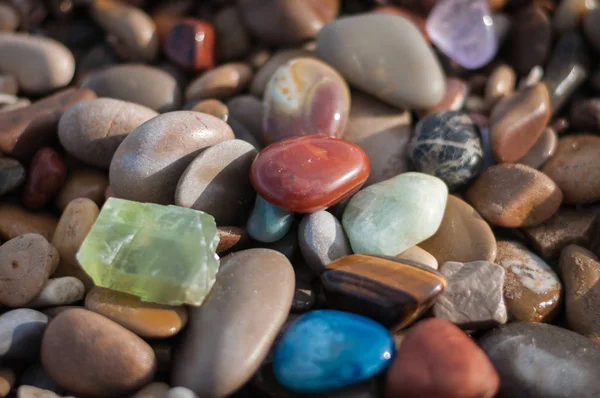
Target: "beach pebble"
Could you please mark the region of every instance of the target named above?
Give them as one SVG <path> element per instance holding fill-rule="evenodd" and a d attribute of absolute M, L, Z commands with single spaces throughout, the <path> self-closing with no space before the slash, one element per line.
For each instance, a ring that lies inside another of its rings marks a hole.
<path fill-rule="evenodd" d="M 3 195 L 15 189 L 23 184 L 26 179 L 26 171 L 22 164 L 15 159 L 5 158 L 0 158 L 0 195 Z"/>
<path fill-rule="evenodd" d="M 69 305 L 83 299 L 85 292 L 85 288 L 82 282 L 76 278 L 72 277 L 61 277 L 59 278 L 49 279 L 44 286 L 40 294 L 31 301 L 27 303 L 27 307 L 32 308 L 50 307 L 55 306 Z"/>
<path fill-rule="evenodd" d="M 48 323 L 48 317 L 39 311 L 24 308 L 6 312 L 0 316 L 0 361 L 20 361 L 33 362 L 39 359 L 40 345 L 43 335 Z"/>
<path fill-rule="evenodd" d="M 236 95 L 245 90 L 251 80 L 253 73 L 250 67 L 243 63 L 232 63 L 221 65 L 202 74 L 188 85 L 185 92 L 185 97 L 186 101 L 196 101 L 213 98 L 221 100 L 225 100 Z"/>
<path fill-rule="evenodd" d="M 83 169 L 74 171 L 67 176 L 67 179 L 57 196 L 55 203 L 57 208 L 62 212 L 70 202 L 78 198 L 86 198 L 91 200 L 99 206 L 103 205 L 105 198 L 104 194 L 109 182 L 106 173 L 93 169 Z"/>
<path fill-rule="evenodd" d="M 397 255 L 396 257 L 401 260 L 405 260 L 427 266 L 433 269 L 438 270 L 439 264 L 435 257 L 431 254 L 418 246 L 414 246 L 409 249 Z"/>
<path fill-rule="evenodd" d="M 53 215 L 37 212 L 31 212 L 19 206 L 7 203 L 0 203 L 0 237 L 4 242 L 25 234 L 32 233 L 41 235 L 48 241 L 52 240 L 58 221 L 58 219 Z"/>
<path fill-rule="evenodd" d="M 12 388 L 15 384 L 16 380 L 16 375 L 14 371 L 8 368 L 0 368 L 0 397 L 7 397 Z"/>
<path fill-rule="evenodd" d="M 164 47 L 165 53 L 170 60 L 177 65 L 185 70 L 192 71 L 198 71 L 214 67 L 214 63 L 215 31 L 213 25 L 205 21 L 193 18 L 186 18 L 173 24 L 169 30 L 166 38 Z"/>

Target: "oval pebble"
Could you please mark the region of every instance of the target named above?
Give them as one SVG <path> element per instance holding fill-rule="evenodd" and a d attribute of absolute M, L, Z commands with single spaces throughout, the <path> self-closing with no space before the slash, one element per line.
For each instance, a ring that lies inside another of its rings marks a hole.
<path fill-rule="evenodd" d="M 433 269 L 438 270 L 439 264 L 435 257 L 431 254 L 418 246 L 414 246 L 396 256 L 399 260 L 403 261 L 415 262 L 418 264 L 424 265 Z"/>
<path fill-rule="evenodd" d="M 517 162 L 539 170 L 556 152 L 558 144 L 558 136 L 554 129 L 550 127 L 547 127 L 532 148 Z"/>
<path fill-rule="evenodd" d="M 49 242 L 52 238 L 58 222 L 58 220 L 55 216 L 48 214 L 28 211 L 19 206 L 3 202 L 0 206 L 0 238 L 6 241 L 28 233 L 34 233 L 42 235 Z"/>
<path fill-rule="evenodd" d="M 149 384 L 134 394 L 131 398 L 166 398 L 167 391 L 169 390 L 168 384 L 161 382 L 154 382 Z"/>
<path fill-rule="evenodd" d="M 229 118 L 229 110 L 227 106 L 219 100 L 213 99 L 208 99 L 198 102 L 191 110 L 193 111 L 205 113 L 209 114 L 227 122 Z"/>
<path fill-rule="evenodd" d="M 84 163 L 106 169 L 110 166 L 112 158 L 118 147 L 127 136 L 140 125 L 158 115 L 155 111 L 142 105 L 110 98 L 99 98 L 80 102 L 67 110 L 61 118 L 58 127 L 58 136 L 63 147 L 72 155 Z"/>
<path fill-rule="evenodd" d="M 245 90 L 252 77 L 252 70 L 248 65 L 241 63 L 233 63 L 229 64 L 224 64 L 205 72 L 187 86 L 185 93 L 185 97 L 186 101 L 197 101 L 210 98 L 219 99 L 227 99 Z"/>
<path fill-rule="evenodd" d="M 0 195 L 3 195 L 22 185 L 25 181 L 26 177 L 26 171 L 22 164 L 15 159 L 5 158 L 0 158 Z"/>
<path fill-rule="evenodd" d="M 180 21 L 175 21 L 169 30 L 165 41 L 164 48 L 165 53 L 169 59 L 183 69 L 191 71 L 196 71 L 214 67 L 214 55 L 215 31 L 213 25 L 205 21 L 193 18 L 187 18 Z"/>
<path fill-rule="evenodd" d="M 37 210 L 41 208 L 56 195 L 63 185 L 66 179 L 67 173 L 67 168 L 61 155 L 51 147 L 44 147 L 37 151 L 31 162 L 29 169 L 28 176 L 22 195 L 21 201 L 25 207 L 33 210 Z"/>
<path fill-rule="evenodd" d="M 6 312 L 0 316 L 0 360 L 5 361 L 24 361 L 33 362 L 39 358 L 40 346 L 44 332 L 48 323 L 48 317 L 42 313 L 36 310 L 23 308 Z"/>
<path fill-rule="evenodd" d="M 178 180 L 191 162 L 203 149 L 223 141 L 235 138 L 232 130 L 226 123 L 210 115 L 189 111 L 178 111 L 164 114 L 157 117 L 139 127 L 126 138 L 116 151 L 110 166 L 110 185 L 116 196 L 123 199 L 164 204 L 173 203 Z"/>
<path fill-rule="evenodd" d="M 14 371 L 8 368 L 0 368 L 0 397 L 7 397 L 10 392 L 16 381 L 16 375 Z"/>
<path fill-rule="evenodd" d="M 104 203 L 105 198 L 104 194 L 109 182 L 106 173 L 92 169 L 80 169 L 69 174 L 66 181 L 58 195 L 55 202 L 58 209 L 62 212 L 70 202 L 78 198 L 86 198 L 91 200 L 100 206 Z"/>
<path fill-rule="evenodd" d="M 250 237 L 260 242 L 267 243 L 272 243 L 281 240 L 290 231 L 294 218 L 294 213 L 276 206 L 266 201 L 259 195 L 257 195 L 254 207 L 248 219 L 246 228 Z"/>
<path fill-rule="evenodd" d="M 79 279 L 72 277 L 61 277 L 59 278 L 49 279 L 38 296 L 28 303 L 27 306 L 31 308 L 36 308 L 69 305 L 83 299 L 85 292 L 85 288 L 83 284 Z"/>

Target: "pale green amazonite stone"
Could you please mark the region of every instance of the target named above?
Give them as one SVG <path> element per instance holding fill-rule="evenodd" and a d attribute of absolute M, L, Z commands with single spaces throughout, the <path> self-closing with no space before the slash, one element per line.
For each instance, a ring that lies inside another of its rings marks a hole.
<path fill-rule="evenodd" d="M 78 261 L 97 286 L 128 293 L 138 296 L 145 301 L 170 305 L 179 305 L 183 304 L 200 305 L 214 284 L 219 265 L 219 260 L 216 251 L 219 239 L 214 218 L 206 213 L 182 207 L 140 203 L 111 197 L 104 205 L 98 218 L 83 243 L 77 255 Z"/>
<path fill-rule="evenodd" d="M 370 186 L 357 193 L 350 201 L 345 209 L 342 220 L 343 225 L 355 253 L 395 256 L 425 240 L 432 236 L 440 226 L 445 210 L 448 191 L 446 184 L 440 179 L 423 173 L 409 172 Z"/>

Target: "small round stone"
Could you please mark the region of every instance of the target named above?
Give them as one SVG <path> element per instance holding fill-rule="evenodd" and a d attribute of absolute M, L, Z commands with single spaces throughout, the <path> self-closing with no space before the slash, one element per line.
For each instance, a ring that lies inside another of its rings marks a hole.
<path fill-rule="evenodd" d="M 202 74 L 188 85 L 185 92 L 186 101 L 197 101 L 207 99 L 226 99 L 235 95 L 244 90 L 251 80 L 253 73 L 250 67 L 243 63 L 231 63 L 221 65 Z"/>
<path fill-rule="evenodd" d="M 179 66 L 187 70 L 196 71 L 210 68 L 214 66 L 214 57 L 215 35 L 214 27 L 208 22 L 192 18 L 188 18 L 174 25 L 169 32 L 165 44 L 165 53 L 170 60 Z"/>
<path fill-rule="evenodd" d="M 26 305 L 31 308 L 36 308 L 58 306 L 69 305 L 83 299 L 85 292 L 85 288 L 82 282 L 78 279 L 74 277 L 61 277 L 48 280 L 40 294 Z"/>
<path fill-rule="evenodd" d="M 209 99 L 198 102 L 192 109 L 192 111 L 200 112 L 209 114 L 227 122 L 229 117 L 229 110 L 227 106 L 222 102 L 218 100 L 214 99 Z"/>
<path fill-rule="evenodd" d="M 482 169 L 483 161 L 483 152 L 477 126 L 468 115 L 459 112 L 445 111 L 427 116 L 418 123 L 410 145 L 409 154 L 410 162 L 416 171 L 436 176 L 444 181 L 451 191 L 467 183 L 479 174 Z"/>

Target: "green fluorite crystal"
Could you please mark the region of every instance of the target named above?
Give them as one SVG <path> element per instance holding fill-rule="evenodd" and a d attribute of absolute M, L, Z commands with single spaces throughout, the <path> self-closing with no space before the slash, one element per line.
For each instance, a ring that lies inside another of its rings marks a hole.
<path fill-rule="evenodd" d="M 138 296 L 145 301 L 170 305 L 179 305 L 183 304 L 200 305 L 208 294 L 214 283 L 219 266 L 219 257 L 215 254 L 219 239 L 214 218 L 206 213 L 182 207 L 140 203 L 111 197 L 104 205 L 100 214 L 82 245 L 77 255 L 78 261 L 97 286 L 128 293 Z"/>

